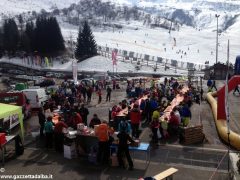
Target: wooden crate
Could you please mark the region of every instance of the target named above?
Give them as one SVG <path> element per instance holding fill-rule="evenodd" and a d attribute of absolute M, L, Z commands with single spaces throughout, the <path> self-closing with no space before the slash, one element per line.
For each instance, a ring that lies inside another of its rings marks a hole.
<path fill-rule="evenodd" d="M 187 127 L 182 129 L 182 140 L 183 144 L 187 145 L 192 144 L 203 142 L 205 136 L 203 132 L 203 127 L 202 125 L 198 125 L 198 126 L 191 127 Z"/>

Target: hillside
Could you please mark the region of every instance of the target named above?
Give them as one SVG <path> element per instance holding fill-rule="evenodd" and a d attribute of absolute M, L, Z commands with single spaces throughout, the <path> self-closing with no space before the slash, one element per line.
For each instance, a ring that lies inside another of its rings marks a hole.
<path fill-rule="evenodd" d="M 230 39 L 230 59 L 233 64 L 235 58 L 239 53 L 240 46 L 238 39 L 240 35 L 239 27 L 240 23 L 239 11 L 240 5 L 240 1 L 206 0 L 126 0 L 94 0 L 67 0 L 57 0 L 53 1 L 47 0 L 1 0 L 0 4 L 2 8 L 0 7 L 1 17 L 6 17 L 13 16 L 21 12 L 25 12 L 23 16 L 26 21 L 33 20 L 39 15 L 56 16 L 60 24 L 62 32 L 67 43 L 71 36 L 76 39 L 79 26 L 83 20 L 87 19 L 91 26 L 98 45 L 105 47 L 116 48 L 120 50 L 125 50 L 129 52 L 135 52 L 135 56 L 143 56 L 148 53 L 150 56 L 161 57 L 166 59 L 203 64 L 208 60 L 212 65 L 215 61 L 216 25 L 217 24 L 215 14 L 219 14 L 219 32 L 221 32 L 219 38 L 219 61 L 226 62 L 226 49 L 227 40 Z M 173 39 L 177 41 L 176 46 L 173 46 Z M 30 12 L 35 10 L 35 13 Z"/>

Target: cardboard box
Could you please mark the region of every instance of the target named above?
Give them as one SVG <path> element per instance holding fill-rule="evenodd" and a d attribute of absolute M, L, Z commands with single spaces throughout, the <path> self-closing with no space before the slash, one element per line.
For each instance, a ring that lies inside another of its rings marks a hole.
<path fill-rule="evenodd" d="M 72 145 L 64 145 L 64 157 L 68 159 L 72 159 L 76 157 L 77 156 L 75 144 L 70 144 Z"/>

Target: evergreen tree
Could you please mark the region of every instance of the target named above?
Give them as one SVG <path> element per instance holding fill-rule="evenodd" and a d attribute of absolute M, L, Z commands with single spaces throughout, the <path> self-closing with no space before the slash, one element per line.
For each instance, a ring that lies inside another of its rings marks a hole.
<path fill-rule="evenodd" d="M 24 22 L 22 15 L 18 15 L 20 16 L 17 16 L 20 27 L 21 32 L 23 32 L 23 28 Z"/>
<path fill-rule="evenodd" d="M 22 39 L 27 37 L 25 36 L 24 33 L 23 29 L 24 23 L 22 15 L 20 15 L 18 16 L 17 17 L 19 24 L 20 29 L 19 34 L 19 45 L 18 49 L 21 50 L 25 51 L 23 50 L 25 50 L 24 43 L 26 42 L 22 42 L 26 40 L 27 39 Z M 25 37 L 23 37 L 24 35 Z"/>
<path fill-rule="evenodd" d="M 28 53 L 32 52 L 31 46 L 31 42 L 30 39 L 24 31 L 21 35 L 21 50 L 22 50 Z"/>
<path fill-rule="evenodd" d="M 82 34 L 83 34 L 83 42 L 86 47 L 86 55 L 91 56 L 96 55 L 97 53 L 97 47 L 96 42 L 93 35 L 89 25 L 88 24 L 86 20 L 84 23 Z"/>
<path fill-rule="evenodd" d="M 59 26 L 57 21 L 56 18 L 53 17 L 49 18 L 42 17 L 37 19 L 36 24 L 35 34 L 36 50 L 41 53 L 52 53 L 60 51 L 65 50 L 64 40 Z"/>
<path fill-rule="evenodd" d="M 1 28 L 0 31 L 0 59 L 2 57 L 4 52 L 3 51 L 3 33 Z"/>
<path fill-rule="evenodd" d="M 83 41 L 83 36 L 81 28 L 79 28 L 78 38 L 77 39 L 77 43 L 75 51 L 75 56 L 77 59 L 81 59 L 86 53 L 85 47 Z"/>
<path fill-rule="evenodd" d="M 76 58 L 79 59 L 85 58 L 93 56 L 97 54 L 97 47 L 96 42 L 93 35 L 89 25 L 88 25 L 87 21 L 85 21 L 83 27 L 82 32 L 80 29 L 79 31 L 75 53 Z"/>
<path fill-rule="evenodd" d="M 26 25 L 25 33 L 27 37 L 29 40 L 29 48 L 30 52 L 34 52 L 36 49 L 34 41 L 35 43 L 35 31 L 33 22 L 28 22 Z"/>
<path fill-rule="evenodd" d="M 48 48 L 48 44 L 47 41 L 48 41 L 47 37 L 48 29 L 46 27 L 46 18 L 39 17 L 39 19 L 38 17 L 36 21 L 35 36 L 35 47 L 38 52 L 42 53 L 46 53 Z"/>
<path fill-rule="evenodd" d="M 3 49 L 7 51 L 9 52 L 7 53 L 15 54 L 18 48 L 19 38 L 19 34 L 17 26 L 15 21 L 13 20 L 15 19 L 8 19 L 4 21 L 3 30 Z"/>
<path fill-rule="evenodd" d="M 52 41 L 52 45 L 53 51 L 60 51 L 65 50 L 64 40 L 58 23 L 55 17 L 51 17 L 49 20 L 49 25 L 52 30 L 52 34 L 49 33 L 49 34 L 51 37 Z"/>

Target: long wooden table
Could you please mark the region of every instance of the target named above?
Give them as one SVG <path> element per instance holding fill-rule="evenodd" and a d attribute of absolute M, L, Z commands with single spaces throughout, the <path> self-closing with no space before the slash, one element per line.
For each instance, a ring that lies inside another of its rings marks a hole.
<path fill-rule="evenodd" d="M 188 87 L 184 87 L 181 91 L 181 94 L 183 95 L 177 94 L 177 96 L 172 100 L 171 105 L 170 105 L 164 110 L 164 114 L 162 115 L 160 119 L 165 119 L 166 117 L 169 121 L 170 114 L 174 107 L 178 106 L 184 99 L 184 95 L 183 94 L 187 92 L 189 89 Z"/>
<path fill-rule="evenodd" d="M 121 110 L 116 116 L 120 117 L 124 117 L 128 115 L 128 107 L 126 107 L 126 108 Z M 140 106 L 142 100 L 146 100 L 148 97 L 148 95 L 144 95 L 143 97 L 138 99 L 137 102 L 138 100 L 138 105 Z M 130 109 L 133 109 L 134 103 L 131 103 L 130 107 L 132 108 Z"/>

